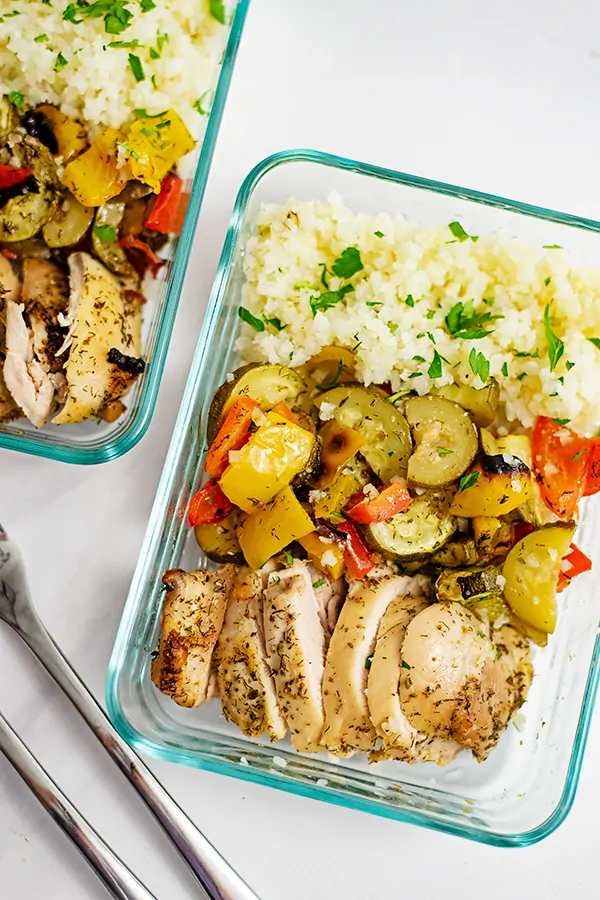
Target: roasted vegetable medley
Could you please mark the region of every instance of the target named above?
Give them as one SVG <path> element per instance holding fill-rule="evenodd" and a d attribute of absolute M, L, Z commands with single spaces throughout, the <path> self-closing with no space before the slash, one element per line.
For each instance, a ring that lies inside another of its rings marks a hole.
<path fill-rule="evenodd" d="M 507 434 L 493 378 L 480 389 L 466 385 L 445 386 L 423 397 L 409 390 L 393 395 L 386 385 L 357 384 L 352 350 L 330 346 L 299 368 L 253 363 L 235 371 L 217 391 L 207 416 L 208 451 L 204 466 L 208 479 L 189 502 L 188 520 L 207 559 L 225 566 L 217 574 L 168 572 L 160 648 L 152 670 L 156 685 L 184 706 L 197 706 L 218 690 L 226 717 L 251 736 L 283 737 L 289 727 L 293 745 L 299 750 L 368 751 L 371 759 L 432 760 L 444 765 L 463 747 L 484 760 L 527 695 L 532 675 L 530 641 L 544 647 L 557 622 L 557 595 L 577 575 L 591 569 L 591 561 L 572 543 L 581 498 L 600 489 L 600 439 L 584 439 L 552 419 L 539 417 L 531 434 Z M 215 583 L 223 602 L 215 608 Z"/>
<path fill-rule="evenodd" d="M 194 141 L 175 109 L 152 116 L 138 109 L 128 128 L 90 130 L 49 104 L 26 110 L 24 96 L 0 97 L 0 391 L 0 424 L 25 415 L 34 425 L 74 423 L 95 415 L 113 421 L 125 410 L 121 398 L 145 367 L 141 355 L 141 320 L 144 301 L 143 284 L 145 274 L 156 275 L 164 261 L 157 255 L 171 234 L 179 231 L 185 206 L 181 180 L 174 170 L 178 160 L 194 147 Z"/>

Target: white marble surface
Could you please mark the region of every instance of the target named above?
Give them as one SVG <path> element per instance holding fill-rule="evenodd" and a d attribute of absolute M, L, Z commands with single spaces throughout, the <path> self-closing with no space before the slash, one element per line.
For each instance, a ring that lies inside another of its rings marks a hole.
<path fill-rule="evenodd" d="M 382 0 L 370 3 L 351 0 L 253 0 L 217 150 L 154 422 L 142 444 L 118 462 L 94 469 L 76 468 L 0 451 L 0 518 L 24 547 L 39 610 L 53 634 L 98 697 L 103 697 L 106 667 L 152 501 L 237 187 L 252 164 L 278 148 L 309 146 L 597 218 L 600 214 L 598 151 L 600 144 L 600 8 L 594 0 L 506 0 L 502 4 L 469 0 Z M 597 898 L 597 810 L 600 803 L 600 716 L 595 717 L 574 810 L 556 835 L 525 851 L 498 850 L 177 766 L 152 762 L 152 767 L 183 806 L 265 900 L 366 900 L 405 896 L 412 900 L 530 898 Z M 76 803 L 161 898 L 185 900 L 199 893 L 141 806 L 72 711 L 7 629 L 0 629 L 0 707 Z M 0 758 L 0 897 L 4 900 L 99 900 L 107 895 L 88 868 L 5 762 Z"/>

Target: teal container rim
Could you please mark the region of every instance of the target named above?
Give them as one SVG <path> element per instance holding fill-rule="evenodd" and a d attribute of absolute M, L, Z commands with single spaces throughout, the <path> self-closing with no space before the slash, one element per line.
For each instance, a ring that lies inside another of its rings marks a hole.
<path fill-rule="evenodd" d="M 32 442 L 28 437 L 0 432 L 0 449 L 9 449 L 32 455 L 77 465 L 95 465 L 117 459 L 133 448 L 145 435 L 153 417 L 184 281 L 224 110 L 250 0 L 238 0 L 204 137 L 194 176 L 184 223 L 175 255 L 158 328 L 153 354 L 145 372 L 139 407 L 128 428 L 114 440 L 110 438 L 101 446 L 66 447 L 52 443 L 45 444 Z"/>
<path fill-rule="evenodd" d="M 510 848 L 530 846 L 549 836 L 563 823 L 574 802 L 600 680 L 600 633 L 596 637 L 563 792 L 553 812 L 536 828 L 516 834 L 489 831 L 448 822 L 444 818 L 407 809 L 394 809 L 363 798 L 351 797 L 336 788 L 315 786 L 287 779 L 282 775 L 260 772 L 193 752 L 169 747 L 150 739 L 133 727 L 124 714 L 119 699 L 119 680 L 133 632 L 137 609 L 142 599 L 141 589 L 145 571 L 160 538 L 160 524 L 166 514 L 178 460 L 186 438 L 186 422 L 193 399 L 202 384 L 203 374 L 215 328 L 220 303 L 233 260 L 246 207 L 255 186 L 272 168 L 291 162 L 308 162 L 341 169 L 530 216 L 552 222 L 600 233 L 600 222 L 409 174 L 310 149 L 289 149 L 272 154 L 255 165 L 243 181 L 236 198 L 193 362 L 183 396 L 149 522 L 109 663 L 105 696 L 109 716 L 122 737 L 136 749 L 157 758 L 271 787 L 291 793 L 469 839 L 492 846 Z"/>

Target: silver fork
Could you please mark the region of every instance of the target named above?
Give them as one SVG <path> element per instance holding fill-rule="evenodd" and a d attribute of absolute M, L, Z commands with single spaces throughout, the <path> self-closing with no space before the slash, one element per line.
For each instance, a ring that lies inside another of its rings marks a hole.
<path fill-rule="evenodd" d="M 25 568 L 18 545 L 10 539 L 0 524 L 0 616 L 24 641 L 78 710 L 97 738 L 133 786 L 185 860 L 211 900 L 258 900 L 257 896 L 198 829 L 114 728 L 106 715 L 49 635 L 36 613 L 26 578 Z"/>

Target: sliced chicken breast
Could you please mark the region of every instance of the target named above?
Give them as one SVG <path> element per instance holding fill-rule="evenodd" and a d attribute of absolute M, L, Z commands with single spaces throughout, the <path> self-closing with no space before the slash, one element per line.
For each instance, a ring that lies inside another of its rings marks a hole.
<path fill-rule="evenodd" d="M 279 705 L 290 731 L 292 744 L 299 751 L 311 752 L 319 750 L 324 724 L 322 691 L 325 651 L 325 633 L 321 623 L 311 575 L 305 561 L 295 560 L 293 566 L 270 573 L 265 593 L 264 614 L 265 634 L 269 663 L 274 675 Z"/>
<path fill-rule="evenodd" d="M 323 686 L 323 696 L 325 712 L 325 727 L 322 743 L 332 753 L 348 757 L 356 750 L 369 751 L 378 737 L 370 718 L 365 691 L 367 686 L 367 657 L 372 653 L 380 621 L 392 599 L 416 589 L 421 592 L 422 580 L 389 574 L 383 574 L 376 577 L 350 582 L 347 598 L 342 608 L 328 649 Z"/>
<path fill-rule="evenodd" d="M 6 353 L 3 370 L 4 380 L 9 391 L 15 401 L 35 427 L 40 428 L 48 421 L 54 409 L 55 395 L 55 387 L 49 371 L 41 363 L 34 351 L 33 338 L 24 317 L 25 306 L 8 300 L 6 307 Z"/>
<path fill-rule="evenodd" d="M 224 622 L 215 651 L 219 693 L 225 718 L 232 722 L 247 736 L 258 737 L 266 732 L 272 741 L 285 737 L 287 727 L 279 709 L 275 684 L 271 670 L 268 664 L 264 633 L 263 606 L 263 593 L 260 573 L 253 572 L 249 567 L 239 567 L 227 606 Z"/>
<path fill-rule="evenodd" d="M 210 687 L 211 677 L 211 660 L 216 642 L 222 627 L 228 598 L 234 584 L 235 566 L 227 565 L 217 572 L 198 571 L 188 572 L 178 569 L 167 571 L 162 579 L 167 589 L 161 615 L 161 634 L 158 653 L 152 664 L 152 681 L 161 692 L 170 696 L 178 704 L 185 707 L 195 707 L 206 701 Z"/>
<path fill-rule="evenodd" d="M 390 603 L 379 625 L 377 640 L 368 675 L 367 697 L 370 717 L 378 735 L 381 739 L 381 747 L 371 751 L 370 760 L 395 759 L 411 763 L 422 761 L 432 761 L 444 766 L 455 757 L 462 747 L 448 739 L 430 736 L 417 730 L 407 719 L 402 709 L 399 694 L 400 673 L 402 666 L 402 648 L 407 628 L 411 620 L 429 605 L 425 595 L 399 595 Z"/>
<path fill-rule="evenodd" d="M 331 580 L 319 569 L 308 563 L 308 567 L 312 578 L 320 619 L 328 641 L 335 628 L 341 607 L 345 599 L 347 588 L 347 583 L 343 577 L 336 580 Z"/>

